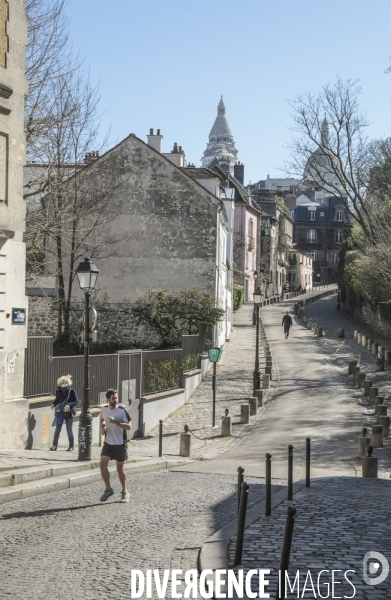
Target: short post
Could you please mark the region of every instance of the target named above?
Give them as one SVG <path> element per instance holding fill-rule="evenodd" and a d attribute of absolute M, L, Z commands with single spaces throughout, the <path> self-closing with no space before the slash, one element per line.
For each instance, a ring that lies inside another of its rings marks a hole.
<path fill-rule="evenodd" d="M 391 351 L 387 351 L 389 350 L 385 351 L 385 363 L 390 366 L 391 366 Z"/>
<path fill-rule="evenodd" d="M 382 404 L 383 405 L 378 405 L 377 410 L 377 423 L 380 424 L 379 419 L 382 416 L 387 416 L 388 412 L 388 408 L 386 405 Z"/>
<path fill-rule="evenodd" d="M 370 396 L 370 389 L 372 386 L 373 382 L 370 380 L 365 380 L 364 383 L 364 395 L 365 397 Z"/>
<path fill-rule="evenodd" d="M 191 453 L 191 434 L 189 431 L 188 425 L 185 425 L 184 428 L 185 432 L 180 434 L 180 448 L 179 455 L 183 457 L 190 457 Z"/>
<path fill-rule="evenodd" d="M 162 457 L 163 453 L 162 452 L 163 434 L 163 420 L 159 420 L 159 457 Z"/>
<path fill-rule="evenodd" d="M 258 402 L 256 397 L 255 396 L 249 398 L 250 414 L 250 416 L 254 416 L 257 415 L 257 408 Z"/>
<path fill-rule="evenodd" d="M 375 370 L 376 372 L 380 372 L 384 371 L 384 362 L 383 358 L 376 358 L 375 365 Z"/>
<path fill-rule="evenodd" d="M 364 334 L 362 334 L 361 343 L 362 346 L 365 347 L 366 347 L 367 343 L 367 336 Z"/>
<path fill-rule="evenodd" d="M 231 437 L 232 435 L 232 420 L 230 416 L 229 415 L 229 410 L 227 407 L 225 410 L 225 415 L 222 419 L 222 425 L 221 436 L 224 437 Z"/>
<path fill-rule="evenodd" d="M 375 396 L 375 402 L 374 404 L 375 414 L 377 414 L 378 408 L 379 406 L 384 404 L 384 396 Z"/>
<path fill-rule="evenodd" d="M 362 333 L 358 331 L 357 334 L 357 342 L 360 346 L 362 342 Z"/>
<path fill-rule="evenodd" d="M 268 452 L 266 455 L 266 487 L 265 494 L 266 492 L 265 499 L 265 516 L 271 516 L 271 459 L 272 455 Z"/>
<path fill-rule="evenodd" d="M 262 389 L 269 389 L 270 387 L 270 375 L 268 374 L 263 374 L 262 377 Z"/>
<path fill-rule="evenodd" d="M 354 330 L 354 341 L 357 342 L 358 330 Z"/>
<path fill-rule="evenodd" d="M 244 468 L 240 466 L 237 469 L 238 475 L 238 479 L 237 498 L 238 512 L 239 514 L 240 502 L 242 484 L 244 481 Z"/>
<path fill-rule="evenodd" d="M 249 485 L 247 482 L 243 482 L 241 490 L 240 506 L 239 511 L 237 529 L 237 533 L 235 551 L 234 563 L 234 567 L 235 567 L 241 564 L 245 526 L 246 515 L 248 496 Z"/>
<path fill-rule="evenodd" d="M 244 424 L 249 424 L 250 422 L 250 405 L 248 404 L 242 404 L 241 407 L 241 423 Z"/>
<path fill-rule="evenodd" d="M 358 388 L 364 388 L 364 386 L 366 375 L 365 373 L 359 373 L 358 376 Z"/>
<path fill-rule="evenodd" d="M 378 419 L 378 424 L 382 426 L 382 434 L 383 438 L 385 438 L 389 437 L 390 429 L 390 417 L 386 415 L 387 416 L 379 416 Z"/>
<path fill-rule="evenodd" d="M 373 340 L 370 338 L 368 338 L 367 343 L 367 349 L 370 353 L 372 350 Z"/>
<path fill-rule="evenodd" d="M 275 599 L 279 600 L 286 598 L 285 580 L 285 572 L 287 572 L 289 567 L 290 554 L 293 536 L 294 522 L 296 513 L 296 509 L 293 505 L 287 506 L 287 515 L 285 525 L 284 535 L 281 555 L 278 582 Z"/>
<path fill-rule="evenodd" d="M 353 367 L 356 367 L 357 365 L 357 360 L 351 360 L 353 361 L 348 361 L 348 373 L 350 376 L 353 372 Z"/>
<path fill-rule="evenodd" d="M 367 432 L 367 428 L 364 427 L 362 430 L 362 436 L 359 436 L 358 441 L 358 458 L 362 459 L 363 456 L 364 458 L 367 454 L 367 449 L 369 442 L 369 438 L 366 437 Z"/>
<path fill-rule="evenodd" d="M 344 328 L 338 328 L 338 338 L 344 338 Z"/>
<path fill-rule="evenodd" d="M 310 486 L 310 442 L 311 440 L 308 436 L 306 439 L 306 487 L 309 488 Z"/>
<path fill-rule="evenodd" d="M 371 444 L 373 448 L 379 448 L 383 447 L 383 445 L 382 426 L 378 424 L 376 425 L 372 425 L 372 429 Z"/>
<path fill-rule="evenodd" d="M 362 477 L 371 478 L 378 478 L 378 472 L 377 457 L 372 456 L 373 448 L 370 444 L 367 449 L 367 456 L 362 456 Z"/>
<path fill-rule="evenodd" d="M 263 390 L 261 389 L 257 390 L 255 390 L 255 396 L 257 397 L 258 403 L 258 407 L 262 407 L 263 405 Z"/>
<path fill-rule="evenodd" d="M 323 337 L 323 331 L 322 327 L 318 326 L 316 330 L 316 333 L 317 337 Z"/>
<path fill-rule="evenodd" d="M 290 500 L 294 499 L 293 498 L 293 446 L 289 444 L 288 449 L 288 495 L 287 499 Z"/>
<path fill-rule="evenodd" d="M 372 386 L 369 391 L 370 401 L 370 402 L 373 406 L 375 398 L 378 394 L 378 388 Z"/>
<path fill-rule="evenodd" d="M 373 342 L 372 347 L 372 355 L 376 357 L 377 357 L 378 353 L 378 344 L 375 342 Z"/>
<path fill-rule="evenodd" d="M 353 381 L 356 382 L 358 381 L 358 377 L 360 372 L 360 367 L 358 366 L 353 366 L 352 369 Z"/>

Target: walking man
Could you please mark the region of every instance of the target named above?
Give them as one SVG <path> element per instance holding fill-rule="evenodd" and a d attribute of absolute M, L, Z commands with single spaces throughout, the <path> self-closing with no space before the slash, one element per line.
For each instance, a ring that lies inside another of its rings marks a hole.
<path fill-rule="evenodd" d="M 282 321 L 282 326 L 284 327 L 285 339 L 289 338 L 289 332 L 290 328 L 293 324 L 291 316 L 289 315 L 289 311 L 286 311 L 286 313 L 283 318 Z"/>
<path fill-rule="evenodd" d="M 124 464 L 128 457 L 127 448 L 127 433 L 131 428 L 131 419 L 126 409 L 122 406 L 118 406 L 118 395 L 117 391 L 113 389 L 109 389 L 106 394 L 108 405 L 102 407 L 100 414 L 100 420 L 101 432 L 105 437 L 105 441 L 101 452 L 100 465 L 101 474 L 105 484 L 106 488 L 100 499 L 104 503 L 114 492 L 110 484 L 110 475 L 108 469 L 108 464 L 110 460 L 115 460 L 117 464 L 117 471 L 122 487 L 121 498 L 121 502 L 129 502 L 129 494 L 126 488 L 126 474 L 124 468 Z"/>

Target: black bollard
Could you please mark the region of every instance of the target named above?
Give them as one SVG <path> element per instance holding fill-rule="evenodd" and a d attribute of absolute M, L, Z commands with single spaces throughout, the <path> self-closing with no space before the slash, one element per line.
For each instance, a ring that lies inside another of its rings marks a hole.
<path fill-rule="evenodd" d="M 163 433 L 163 421 L 161 420 L 159 420 L 159 457 L 162 457 L 162 453 Z"/>
<path fill-rule="evenodd" d="M 281 600 L 286 598 L 285 587 L 285 572 L 288 572 L 291 547 L 293 535 L 294 523 L 296 513 L 296 509 L 293 505 L 287 506 L 287 514 L 285 526 L 283 542 L 281 554 L 279 574 L 277 586 L 275 600 Z"/>
<path fill-rule="evenodd" d="M 242 555 L 244 535 L 247 505 L 249 485 L 246 481 L 242 483 L 241 492 L 240 505 L 238 517 L 237 532 L 235 551 L 234 563 L 234 567 L 241 564 L 242 559 Z"/>
<path fill-rule="evenodd" d="M 292 500 L 293 498 L 293 446 L 289 444 L 288 449 L 288 500 Z"/>
<path fill-rule="evenodd" d="M 239 466 L 237 470 L 238 472 L 238 492 L 237 490 L 238 498 L 238 512 L 239 514 L 240 504 L 241 494 L 242 484 L 244 481 L 244 468 L 240 466 Z"/>
<path fill-rule="evenodd" d="M 310 486 L 310 441 L 311 441 L 309 437 L 307 437 L 306 440 L 306 487 L 309 488 Z"/>
<path fill-rule="evenodd" d="M 266 486 L 265 507 L 265 516 L 271 516 L 271 454 L 267 452 L 266 457 Z"/>

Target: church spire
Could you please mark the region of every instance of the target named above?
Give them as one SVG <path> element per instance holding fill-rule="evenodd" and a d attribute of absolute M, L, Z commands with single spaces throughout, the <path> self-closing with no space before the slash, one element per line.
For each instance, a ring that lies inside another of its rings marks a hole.
<path fill-rule="evenodd" d="M 228 170 L 233 173 L 233 168 L 237 161 L 237 150 L 235 146 L 233 135 L 226 116 L 226 108 L 222 95 L 217 108 L 217 115 L 214 123 L 209 135 L 209 142 L 202 158 L 202 165 L 206 167 L 216 160 L 224 170 Z"/>
<path fill-rule="evenodd" d="M 329 124 L 325 114 L 321 127 L 322 145 L 327 145 L 329 141 Z"/>
<path fill-rule="evenodd" d="M 225 115 L 225 111 L 226 111 L 225 105 L 223 100 L 223 96 L 222 95 L 219 103 L 218 106 L 218 115 Z"/>

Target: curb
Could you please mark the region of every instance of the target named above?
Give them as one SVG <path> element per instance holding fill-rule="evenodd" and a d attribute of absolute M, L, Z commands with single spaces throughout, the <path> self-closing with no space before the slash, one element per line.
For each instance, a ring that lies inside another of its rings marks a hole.
<path fill-rule="evenodd" d="M 65 477 L 61 476 L 48 478 L 40 480 L 35 480 L 13 486 L 8 486 L 0 489 L 0 504 L 20 499 L 79 486 L 93 483 L 101 481 L 101 475 L 99 469 L 95 468 L 90 470 L 90 472 L 83 471 L 69 474 Z M 194 461 L 182 460 L 164 460 L 150 460 L 134 463 L 130 463 L 125 466 L 125 470 L 128 475 L 165 470 Z M 116 472 L 116 467 L 110 467 L 110 473 Z"/>

